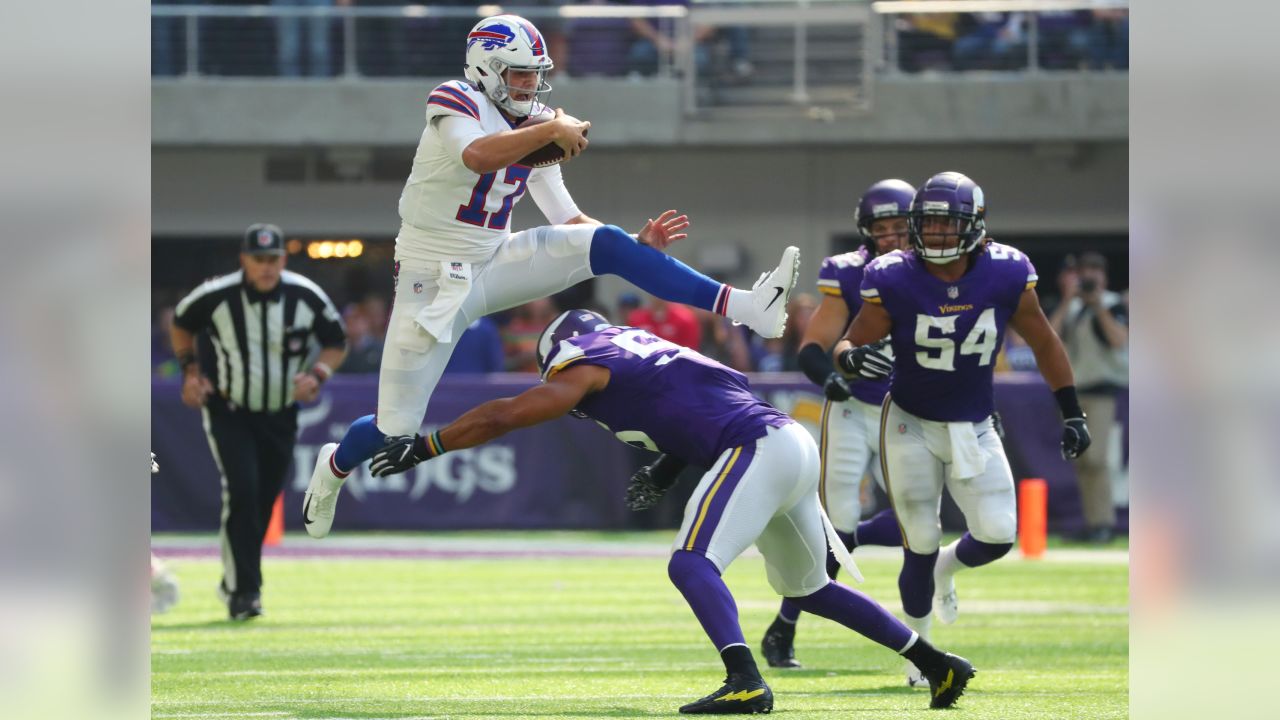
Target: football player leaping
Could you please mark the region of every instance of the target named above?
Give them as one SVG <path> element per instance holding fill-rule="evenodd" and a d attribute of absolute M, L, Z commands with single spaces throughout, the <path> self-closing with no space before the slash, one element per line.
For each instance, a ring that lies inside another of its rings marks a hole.
<path fill-rule="evenodd" d="M 880 406 L 888 389 L 888 380 L 850 383 L 833 368 L 830 351 L 848 327 L 862 303 L 860 288 L 866 265 L 879 255 L 907 247 L 907 219 L 916 188 L 903 180 L 889 179 L 872 184 L 859 199 L 854 220 L 864 242 L 857 250 L 824 259 L 819 272 L 818 289 L 825 297 L 813 316 L 801 344 L 799 359 L 801 368 L 827 395 L 821 421 L 819 497 L 842 541 L 851 552 L 858 545 L 900 546 L 902 537 L 890 508 L 861 523 L 860 485 L 865 474 L 882 486 L 879 457 Z M 762 639 L 762 651 L 770 667 L 799 668 L 794 652 L 794 637 L 800 610 L 794 603 L 784 600 L 777 617 Z M 828 555 L 828 573 L 834 578 L 839 566 L 834 555 Z"/>
<path fill-rule="evenodd" d="M 483 403 L 433 435 L 392 438 L 375 456 L 370 468 L 379 476 L 397 473 L 445 452 L 481 444 L 513 430 L 551 420 L 571 412 L 593 419 L 630 444 L 640 444 L 688 463 L 710 468 L 690 497 L 668 566 L 669 577 L 685 598 L 725 664 L 726 679 L 718 691 L 680 708 L 683 714 L 745 714 L 771 711 L 774 697 L 759 672 L 739 625 L 736 604 L 720 575 L 754 542 L 765 558 L 769 584 L 803 610 L 834 620 L 903 656 L 924 670 L 932 688 L 930 707 L 949 707 L 962 694 L 975 669 L 965 659 L 937 650 L 872 599 L 828 578 L 825 560 L 828 534 L 818 497 L 819 451 L 809 434 L 786 415 L 752 395 L 745 375 L 640 329 L 612 326 L 603 316 L 584 310 L 572 310 L 559 315 L 540 336 L 537 349 L 545 383 L 520 395 Z"/>
<path fill-rule="evenodd" d="M 992 425 L 994 361 L 1008 324 L 1032 347 L 1039 368 L 1055 395 L 1065 422 L 1060 446 L 1064 457 L 1075 458 L 1088 449 L 1090 438 L 1074 387 L 1072 370 L 1062 344 L 1049 325 L 1034 291 L 1037 275 L 1028 258 L 1016 249 L 985 238 L 985 201 L 981 188 L 961 173 L 947 172 L 932 176 L 914 195 L 909 223 L 911 251 L 897 251 L 877 258 L 866 269 L 861 290 L 864 304 L 836 349 L 837 364 L 849 377 L 882 381 L 892 371 L 890 390 L 884 401 L 880 435 L 883 478 L 904 537 L 904 562 L 898 582 L 908 624 L 926 638 L 929 634 L 933 599 L 941 622 L 953 623 L 959 611 L 953 576 L 957 571 L 993 562 L 1008 553 L 1017 534 L 1014 482 L 1003 448 Z M 964 514 L 969 531 L 939 553 L 941 530 L 938 510 L 944 484 Z M 892 360 L 879 353 L 876 342 L 891 335 Z M 908 666 L 909 682 L 915 670 Z"/>
<path fill-rule="evenodd" d="M 303 504 L 304 525 L 311 536 L 324 538 L 332 526 L 338 493 L 346 475 L 383 445 L 385 435 L 413 434 L 420 428 L 430 397 L 462 332 L 475 318 L 555 293 L 596 275 L 616 274 L 655 296 L 724 314 L 768 338 L 782 335 L 786 306 L 798 272 L 799 256 L 794 246 L 786 249 L 777 268 L 761 277 L 752 291 L 739 290 L 712 280 L 660 251 L 683 237 L 688 218 L 670 210 L 649 221 L 634 238 L 616 226 L 601 224 L 581 212 L 566 189 L 558 166 L 535 169 L 517 163 L 529 153 L 554 141 L 571 159 L 587 147 L 586 124 L 540 104 L 549 88 L 544 79 L 552 66 L 542 34 L 528 21 L 510 14 L 482 19 L 467 36 L 464 81 L 447 82 L 432 90 L 425 105 L 427 122 L 399 206 L 402 223 L 396 243 L 395 296 L 381 363 L 376 414 L 355 420 L 340 443 L 322 447 Z M 509 233 L 512 209 L 527 190 L 552 225 Z M 532 115 L 551 116 L 547 122 L 525 126 L 522 122 Z"/>

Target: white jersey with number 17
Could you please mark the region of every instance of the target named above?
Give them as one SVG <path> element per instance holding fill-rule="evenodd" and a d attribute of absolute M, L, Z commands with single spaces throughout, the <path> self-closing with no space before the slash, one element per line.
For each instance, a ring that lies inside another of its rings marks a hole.
<path fill-rule="evenodd" d="M 551 224 L 562 224 L 580 213 L 566 189 L 558 166 L 537 169 L 515 164 L 493 173 L 477 174 L 463 165 L 461 153 L 471 141 L 515 127 L 484 94 L 464 81 L 449 81 L 434 89 L 426 102 L 426 124 L 398 207 L 402 224 L 396 247 L 396 258 L 428 261 L 453 260 L 477 263 L 489 260 L 510 234 L 512 208 L 528 190 Z M 545 106 L 537 106 L 534 114 L 552 114 Z"/>

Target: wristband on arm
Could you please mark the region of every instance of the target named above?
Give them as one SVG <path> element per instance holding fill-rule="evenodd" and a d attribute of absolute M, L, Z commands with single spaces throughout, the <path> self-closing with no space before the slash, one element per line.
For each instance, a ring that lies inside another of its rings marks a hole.
<path fill-rule="evenodd" d="M 436 431 L 426 436 L 418 436 L 415 442 L 415 456 L 424 461 L 444 454 L 447 450 L 445 449 L 440 437 L 440 431 Z"/>
<path fill-rule="evenodd" d="M 321 384 L 327 381 L 332 375 L 333 371 L 326 363 L 320 362 L 315 362 L 311 368 L 310 373 Z"/>
<path fill-rule="evenodd" d="M 1080 418 L 1084 418 L 1085 414 L 1080 406 L 1075 386 L 1071 385 L 1059 389 L 1054 391 L 1054 395 L 1064 419 Z"/>
<path fill-rule="evenodd" d="M 835 369 L 829 353 L 816 343 L 809 343 L 800 350 L 797 357 L 799 367 L 808 379 L 820 387 L 824 385 L 827 378 Z"/>
<path fill-rule="evenodd" d="M 668 489 L 674 484 L 681 472 L 688 465 L 684 460 L 664 453 L 650 467 L 650 479 L 655 486 L 661 489 Z"/>
<path fill-rule="evenodd" d="M 185 373 L 189 366 L 198 364 L 198 361 L 193 351 L 189 350 L 181 351 L 177 356 L 177 360 L 181 370 Z"/>

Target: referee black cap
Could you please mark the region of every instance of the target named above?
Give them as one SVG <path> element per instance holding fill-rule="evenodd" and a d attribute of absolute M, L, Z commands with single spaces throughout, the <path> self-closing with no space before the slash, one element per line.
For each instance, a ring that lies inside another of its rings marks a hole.
<path fill-rule="evenodd" d="M 274 255 L 285 255 L 284 235 L 281 229 L 277 225 L 266 223 L 257 223 L 252 225 L 246 230 L 242 243 L 242 252 L 249 254 L 263 255 L 267 254 Z"/>

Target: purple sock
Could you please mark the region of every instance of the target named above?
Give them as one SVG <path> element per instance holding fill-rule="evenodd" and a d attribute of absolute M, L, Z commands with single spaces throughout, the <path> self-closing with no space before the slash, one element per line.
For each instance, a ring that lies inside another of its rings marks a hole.
<path fill-rule="evenodd" d="M 784 598 L 779 609 L 778 616 L 787 622 L 792 623 L 796 623 L 802 610 L 797 606 L 790 599 Z"/>
<path fill-rule="evenodd" d="M 938 550 L 926 555 L 915 553 L 904 548 L 904 559 L 898 582 L 904 612 L 912 617 L 921 618 L 927 616 L 931 611 L 934 589 L 933 570 L 938 557 Z"/>
<path fill-rule="evenodd" d="M 896 517 L 891 509 L 885 509 L 867 520 L 859 523 L 854 536 L 858 545 L 900 546 L 902 542 L 901 532 Z"/>
<path fill-rule="evenodd" d="M 975 539 L 970 533 L 966 532 L 959 541 L 956 548 L 956 559 L 970 568 L 981 566 L 998 560 L 1009 552 L 1013 545 L 1012 543 L 986 543 Z"/>
<path fill-rule="evenodd" d="M 779 616 L 788 622 L 794 623 L 798 620 L 801 610 L 790 598 L 784 598 L 779 610 Z M 840 567 L 839 562 L 828 547 L 826 565 L 827 575 L 834 580 L 837 576 Z M 856 533 L 846 533 L 836 529 L 836 534 L 844 543 L 847 550 L 851 551 L 857 546 Z"/>
<path fill-rule="evenodd" d="M 678 550 L 671 557 L 668 568 L 670 579 L 684 597 L 717 650 L 721 651 L 729 645 L 738 644 L 746 645 L 738 619 L 738 614 L 735 601 L 713 563 L 700 553 Z"/>
<path fill-rule="evenodd" d="M 833 581 L 820 590 L 805 597 L 789 599 L 803 610 L 835 621 L 896 652 L 900 652 L 910 639 L 913 631 L 865 594 Z"/>

